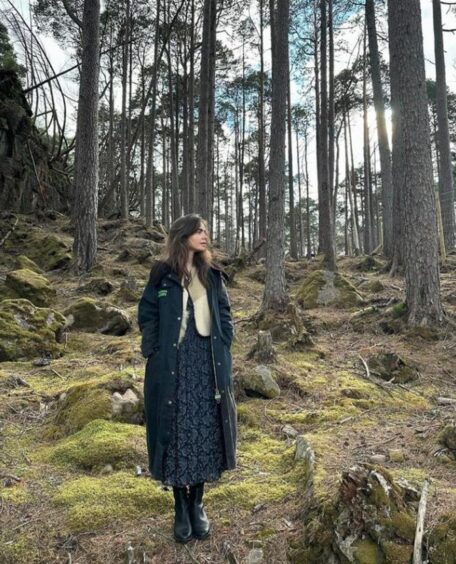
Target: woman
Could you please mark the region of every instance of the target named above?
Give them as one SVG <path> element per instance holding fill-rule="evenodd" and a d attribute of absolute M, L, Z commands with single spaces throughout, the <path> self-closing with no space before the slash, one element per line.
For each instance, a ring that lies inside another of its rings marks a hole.
<path fill-rule="evenodd" d="M 141 351 L 147 359 L 144 388 L 149 469 L 152 476 L 173 488 L 175 504 L 174 536 L 176 541 L 186 543 L 192 538 L 204 539 L 209 535 L 211 527 L 202 503 L 205 482 L 218 480 L 222 472 L 236 467 L 236 410 L 233 393 L 230 348 L 234 333 L 229 300 L 220 268 L 213 263 L 209 248 L 209 236 L 206 223 L 197 213 L 178 218 L 171 226 L 164 254 L 152 267 L 149 280 L 139 304 L 138 321 L 142 336 Z"/>

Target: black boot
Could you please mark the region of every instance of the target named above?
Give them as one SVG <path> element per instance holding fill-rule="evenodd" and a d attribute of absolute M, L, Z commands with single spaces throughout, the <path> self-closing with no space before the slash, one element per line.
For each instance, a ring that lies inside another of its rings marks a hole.
<path fill-rule="evenodd" d="M 189 506 L 187 494 L 187 489 L 184 487 L 173 487 L 173 491 L 175 503 L 174 537 L 177 542 L 186 543 L 192 538 L 192 528 L 189 515 Z"/>
<path fill-rule="evenodd" d="M 204 509 L 202 500 L 204 491 L 204 482 L 190 487 L 189 504 L 189 513 L 194 537 L 198 539 L 203 539 L 209 536 L 210 532 L 211 524 L 207 517 Z"/>

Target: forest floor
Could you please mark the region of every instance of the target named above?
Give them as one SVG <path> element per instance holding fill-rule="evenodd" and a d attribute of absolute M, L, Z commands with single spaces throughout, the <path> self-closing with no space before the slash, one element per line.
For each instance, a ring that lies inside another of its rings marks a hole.
<path fill-rule="evenodd" d="M 122 337 L 77 331 L 68 331 L 62 355 L 43 367 L 35 365 L 32 359 L 0 362 L 0 479 L 0 562 L 19 564 L 27 562 L 116 563 L 127 562 L 130 547 L 131 562 L 190 563 L 255 562 L 252 549 L 262 549 L 263 562 L 278 564 L 292 561 L 289 548 L 299 544 L 307 508 L 293 441 L 282 430 L 288 423 L 307 439 L 315 454 L 314 486 L 316 498 L 323 502 L 336 497 L 342 473 L 357 463 L 368 462 L 376 455 L 385 455 L 382 465 L 397 479 L 404 478 L 420 491 L 426 478 L 431 479 L 425 526 L 429 533 L 443 514 L 456 511 L 456 462 L 449 456 L 440 456 L 439 434 L 456 416 L 455 404 L 439 405 L 438 397 L 456 398 L 456 335 L 447 328 L 434 340 L 418 333 L 386 333 L 381 326 L 381 312 L 356 330 L 350 320 L 360 306 L 349 308 L 320 307 L 302 310 L 302 321 L 311 334 L 315 346 L 293 350 L 283 342 L 276 345 L 278 356 L 271 369 L 282 390 L 279 397 L 268 400 L 238 392 L 239 437 L 237 469 L 224 473 L 219 483 L 208 484 L 204 503 L 214 526 L 211 538 L 179 546 L 172 539 L 173 494 L 145 476 L 135 477 L 135 465 L 147 468 L 145 426 L 113 422 L 109 415 L 100 416 L 95 405 L 92 422 L 86 405 L 80 406 L 85 424 L 71 429 L 70 416 L 61 415 L 63 393 L 120 379 L 141 390 L 145 363 L 140 352 L 140 336 L 136 321 L 137 302 L 134 294 L 125 300 L 119 286 L 128 278 L 137 280 L 139 296 L 147 280 L 150 264 L 127 251 L 138 247 L 139 222 L 131 228 L 117 221 L 100 227 L 99 262 L 92 275 L 79 278 L 64 269 L 45 272 L 57 293 L 51 308 L 61 312 L 82 295 L 79 288 L 94 277 L 106 277 L 115 287 L 109 295 L 95 299 L 121 307 L 133 320 L 133 329 Z M 259 333 L 250 319 L 260 306 L 263 291 L 262 266 L 253 265 L 237 272 L 229 292 L 237 335 L 232 347 L 234 379 L 247 378 L 257 363 L 246 358 Z M 15 267 L 16 256 L 24 254 L 40 262 L 37 248 L 31 257 L 29 239 L 54 234 L 71 248 L 68 224 L 64 217 L 38 222 L 21 216 L 20 223 L 1 252 L 0 279 Z M 403 280 L 378 270 L 364 272 L 357 269 L 363 258 L 340 258 L 339 269 L 364 295 L 367 303 L 403 297 Z M 400 385 L 368 378 L 362 361 L 382 352 L 393 352 L 417 368 L 417 379 Z M 288 287 L 293 301 L 304 278 L 319 266 L 317 259 L 287 263 Z M 456 315 L 456 268 L 446 267 L 440 276 L 444 306 L 449 315 Z M 12 375 L 24 378 L 28 386 L 11 386 Z M 375 280 L 381 282 L 375 293 L 367 290 Z M 74 405 L 71 417 L 78 420 Z M 68 431 L 58 427 L 63 420 Z"/>

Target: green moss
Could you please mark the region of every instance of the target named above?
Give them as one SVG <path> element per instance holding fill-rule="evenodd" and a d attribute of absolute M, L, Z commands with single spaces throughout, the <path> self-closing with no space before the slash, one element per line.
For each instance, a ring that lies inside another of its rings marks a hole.
<path fill-rule="evenodd" d="M 237 404 L 237 414 L 239 422 L 248 427 L 258 428 L 259 424 L 258 416 L 254 409 L 252 409 L 252 401 L 240 403 Z"/>
<path fill-rule="evenodd" d="M 130 467 L 135 463 L 146 463 L 146 445 L 144 428 L 139 426 L 102 420 L 92 420 L 82 430 L 60 441 L 54 446 L 45 448 L 36 456 L 40 459 L 48 460 L 57 464 L 74 466 L 87 470 L 98 470 L 107 464 L 111 464 L 116 468 Z"/>
<path fill-rule="evenodd" d="M 207 501 L 208 507 L 212 506 L 220 510 L 235 507 L 250 510 L 260 503 L 267 503 L 278 502 L 287 496 L 297 493 L 296 487 L 285 480 L 281 480 L 277 478 L 266 477 L 262 479 L 258 478 L 246 479 L 241 481 L 228 483 L 221 483 L 216 487 L 206 492 L 205 497 Z"/>
<path fill-rule="evenodd" d="M 105 389 L 99 383 L 91 382 L 73 387 L 67 391 L 67 396 L 60 405 L 52 426 L 49 428 L 48 437 L 60 437 L 71 434 L 82 429 L 89 422 L 96 419 L 111 419 L 112 411 L 112 406 L 110 398 L 111 394 L 109 390 Z"/>
<path fill-rule="evenodd" d="M 42 554 L 40 548 L 36 544 L 36 540 L 22 532 L 5 542 L 5 541 L 0 542 L 0 561 L 3 564 L 28 564 L 34 562 L 42 562 Z"/>
<path fill-rule="evenodd" d="M 307 277 L 299 289 L 296 296 L 299 304 L 306 308 L 315 308 L 321 306 L 329 306 L 343 308 L 363 304 L 364 300 L 355 287 L 343 276 L 339 273 L 334 273 L 324 270 L 316 270 Z"/>
<path fill-rule="evenodd" d="M 55 357 L 60 355 L 63 347 L 56 341 L 67 320 L 58 312 L 51 309 L 35 307 L 30 301 L 23 299 L 16 300 L 5 300 L 0 303 L 0 361 L 17 360 L 22 357 L 29 358 L 39 355 L 49 354 Z"/>
<path fill-rule="evenodd" d="M 22 298 L 30 300 L 33 304 L 39 307 L 46 307 L 50 305 L 56 294 L 55 290 L 44 276 L 27 268 L 12 271 L 7 274 L 5 284 L 11 291 L 15 293 L 17 298 Z"/>
<path fill-rule="evenodd" d="M 380 292 L 384 290 L 384 285 L 378 280 L 373 280 L 369 282 L 368 287 L 368 291 L 372 293 L 376 293 Z"/>
<path fill-rule="evenodd" d="M 396 318 L 405 316 L 407 313 L 407 306 L 404 302 L 400 302 L 392 307 L 392 312 L 394 317 L 396 317 Z"/>
<path fill-rule="evenodd" d="M 456 513 L 446 513 L 448 514 L 441 515 L 436 526 L 432 528 L 429 534 L 429 552 L 431 564 L 454 564 L 456 561 Z"/>
<path fill-rule="evenodd" d="M 296 297 L 299 304 L 306 308 L 312 309 L 318 307 L 319 303 L 318 304 L 319 291 L 325 284 L 324 272 L 321 270 L 316 270 L 309 275 L 299 289 Z"/>
<path fill-rule="evenodd" d="M 40 274 L 44 274 L 41 268 L 33 261 L 26 256 L 24 255 L 19 255 L 16 259 L 16 267 L 20 269 L 27 269 L 31 270 Z"/>
<path fill-rule="evenodd" d="M 8 503 L 14 505 L 21 505 L 29 501 L 30 501 L 30 496 L 24 484 L 20 483 L 9 487 L 2 487 L 0 490 L 0 498 L 3 502 Z"/>
<path fill-rule="evenodd" d="M 400 544 L 390 541 L 381 541 L 381 547 L 387 564 L 410 564 L 412 558 L 413 552 L 413 546 L 404 544 Z"/>
<path fill-rule="evenodd" d="M 390 518 L 380 518 L 379 522 L 385 529 L 389 537 L 396 536 L 406 541 L 413 542 L 415 536 L 416 524 L 415 519 L 410 515 L 404 511 L 395 512 Z"/>
<path fill-rule="evenodd" d="M 383 556 L 378 546 L 375 542 L 370 539 L 360 539 L 353 544 L 354 552 L 354 562 L 357 564 L 382 564 L 384 560 Z"/>
<path fill-rule="evenodd" d="M 66 483 L 60 487 L 54 498 L 54 503 L 67 508 L 66 524 L 70 531 L 75 532 L 92 531 L 121 520 L 123 527 L 127 521 L 142 517 L 158 516 L 172 510 L 172 495 L 161 490 L 155 482 L 149 479 L 138 478 L 127 472 L 118 472 L 112 475 L 104 477 L 83 477 Z"/>

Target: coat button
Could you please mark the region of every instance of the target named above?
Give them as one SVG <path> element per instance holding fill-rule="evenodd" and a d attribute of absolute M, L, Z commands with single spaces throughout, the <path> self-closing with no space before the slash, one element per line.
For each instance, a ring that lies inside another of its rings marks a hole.
<path fill-rule="evenodd" d="M 173 343 L 173 346 L 176 347 L 178 345 L 175 343 Z"/>
<path fill-rule="evenodd" d="M 217 362 L 217 365 L 220 366 L 222 364 L 219 362 Z"/>
<path fill-rule="evenodd" d="M 227 423 L 228 423 L 228 419 L 225 419 L 224 422 Z"/>
<path fill-rule="evenodd" d="M 174 375 L 175 373 L 175 371 L 171 371 L 171 374 Z"/>
<path fill-rule="evenodd" d="M 217 339 L 217 336 L 214 336 L 214 340 Z"/>
<path fill-rule="evenodd" d="M 170 405 L 172 405 L 173 401 L 172 403 L 172 400 L 169 400 L 168 403 Z"/>
<path fill-rule="evenodd" d="M 177 321 L 178 319 L 180 322 L 181 318 L 182 317 L 177 317 Z"/>

